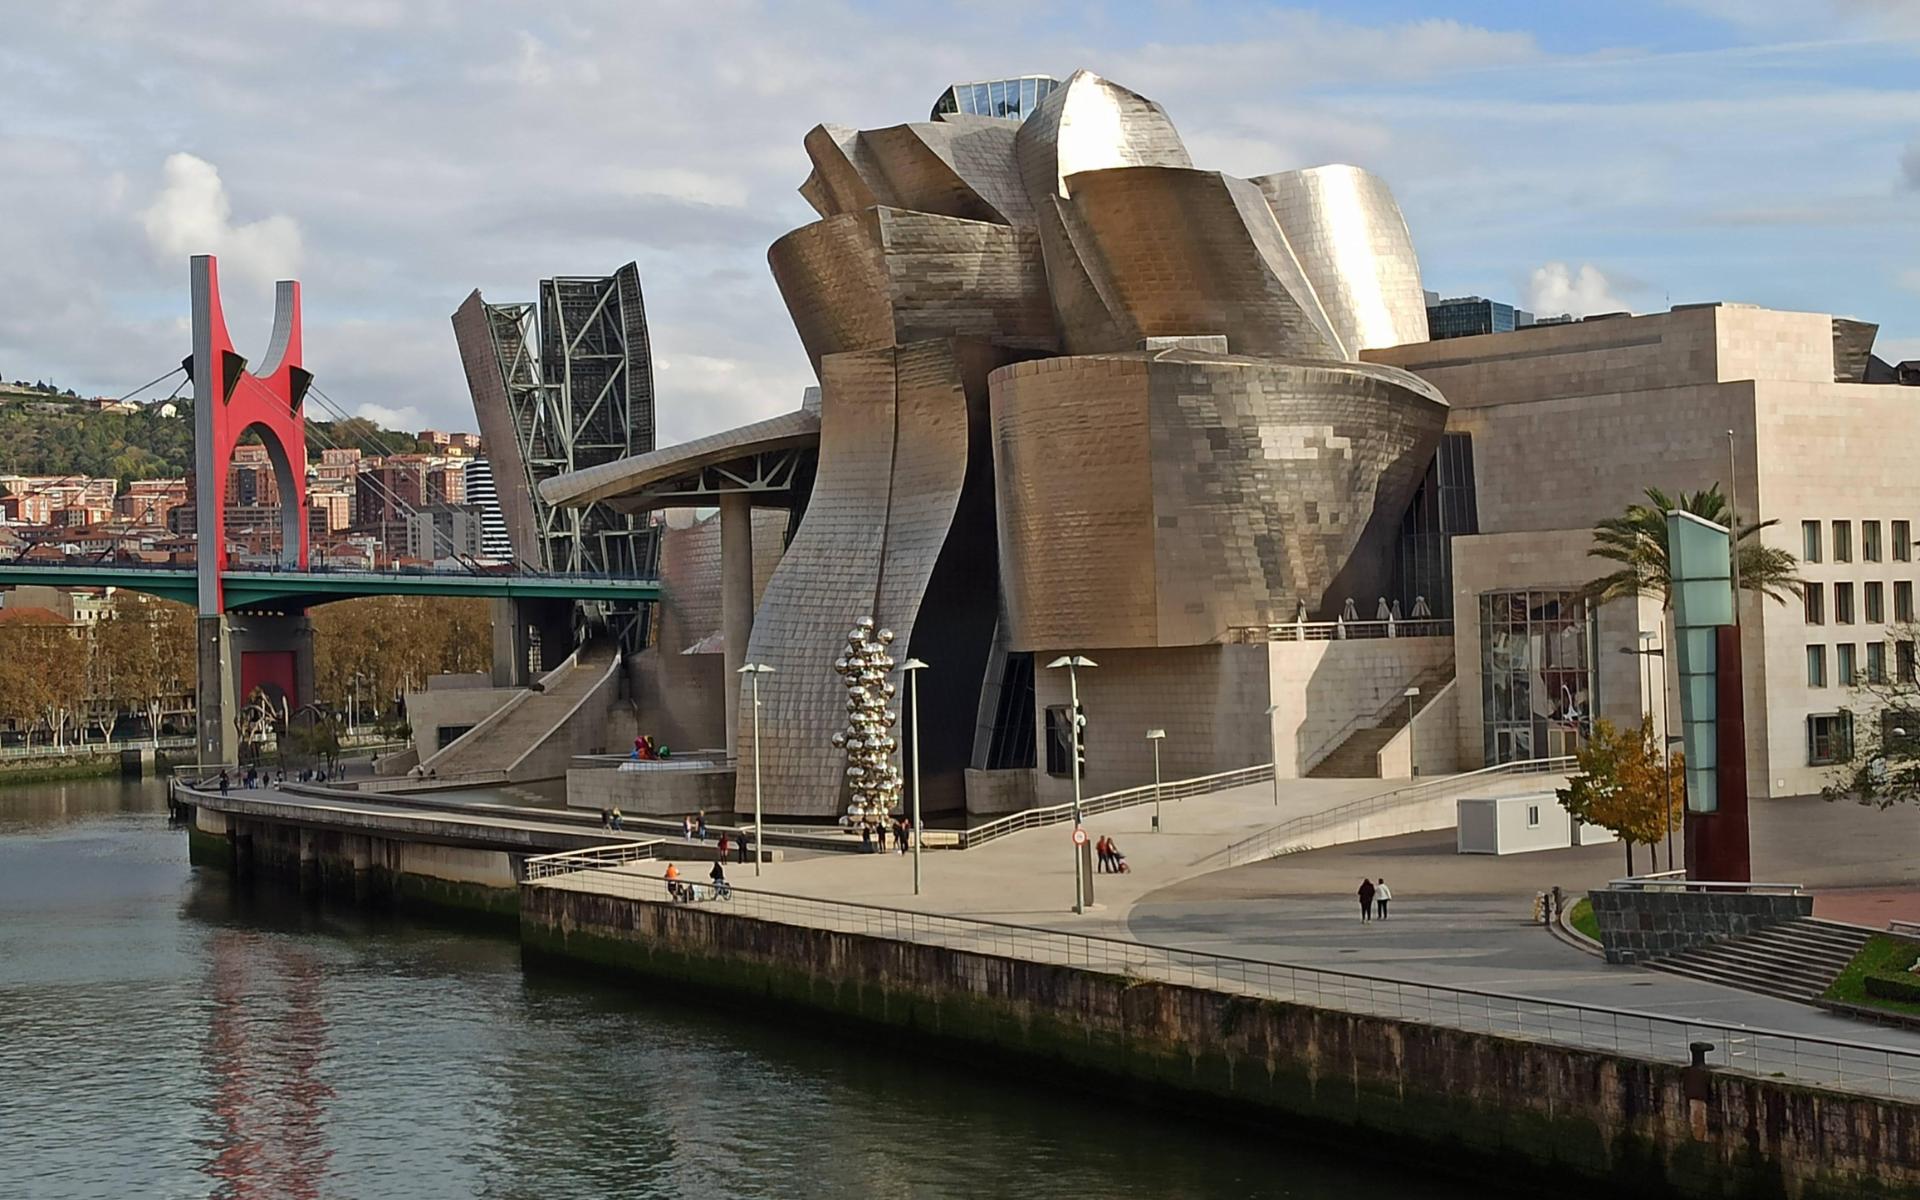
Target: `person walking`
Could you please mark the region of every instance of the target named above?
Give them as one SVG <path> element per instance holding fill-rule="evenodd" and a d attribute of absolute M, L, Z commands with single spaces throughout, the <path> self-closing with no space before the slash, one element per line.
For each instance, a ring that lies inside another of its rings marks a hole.
<path fill-rule="evenodd" d="M 623 814 L 617 807 L 611 810 L 611 828 L 616 831 L 621 831 L 624 829 L 623 822 Z"/>
<path fill-rule="evenodd" d="M 1376 889 L 1372 880 L 1364 877 L 1358 889 L 1358 897 L 1363 922 L 1372 920 L 1373 905 Z"/>
<path fill-rule="evenodd" d="M 683 838 L 687 840 L 692 840 L 694 831 L 693 818 L 689 815 L 683 815 Z"/>
<path fill-rule="evenodd" d="M 870 823 L 863 821 L 860 827 L 862 843 L 862 853 L 871 853 L 873 849 L 872 832 L 872 827 Z"/>
<path fill-rule="evenodd" d="M 1107 837 L 1103 835 L 1095 842 L 1095 847 L 1098 863 L 1096 870 L 1100 873 L 1106 873 L 1108 868 L 1110 851 Z"/>
<path fill-rule="evenodd" d="M 697 819 L 695 827 L 695 835 L 696 839 L 704 843 L 707 838 L 707 825 L 704 816 L 704 812 L 701 812 Z"/>
<path fill-rule="evenodd" d="M 1388 904 L 1392 897 L 1391 891 L 1383 878 L 1379 878 L 1375 885 L 1374 901 L 1377 919 L 1384 921 L 1388 916 Z"/>
<path fill-rule="evenodd" d="M 737 845 L 738 861 L 742 864 L 748 863 L 749 845 L 749 836 L 743 828 Z"/>
<path fill-rule="evenodd" d="M 730 838 L 727 833 L 722 832 L 718 841 L 718 861 L 724 861 L 727 857 L 731 844 Z"/>
<path fill-rule="evenodd" d="M 219 792 L 224 795 L 229 793 L 229 777 L 226 769 L 222 768 L 219 773 L 218 782 Z"/>

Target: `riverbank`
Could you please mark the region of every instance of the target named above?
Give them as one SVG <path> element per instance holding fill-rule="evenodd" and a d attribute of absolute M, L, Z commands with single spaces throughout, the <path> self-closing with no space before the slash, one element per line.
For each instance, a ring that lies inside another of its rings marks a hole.
<path fill-rule="evenodd" d="M 1008 952 L 968 949 L 759 918 L 725 904 L 680 905 L 580 888 L 526 884 L 521 895 L 521 941 L 534 961 L 582 964 L 757 1011 L 803 1012 L 890 1033 L 964 1057 L 990 1053 L 1051 1077 L 1078 1076 L 1094 1088 L 1268 1130 L 1276 1119 L 1314 1136 L 1417 1158 L 1463 1173 L 1599 1194 L 1714 1198 L 1771 1195 L 1803 1200 L 1863 1196 L 1920 1196 L 1920 1108 L 1909 1102 L 1666 1060 L 1256 996 L 1102 967 L 1033 960 L 1010 926 Z"/>

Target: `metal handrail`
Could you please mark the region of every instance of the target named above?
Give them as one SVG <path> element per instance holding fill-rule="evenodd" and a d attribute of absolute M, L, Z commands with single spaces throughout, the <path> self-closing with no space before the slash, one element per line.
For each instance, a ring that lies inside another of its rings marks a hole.
<path fill-rule="evenodd" d="M 1452 618 L 1423 618 L 1351 621 L 1284 622 L 1229 626 L 1225 635 L 1225 641 L 1240 644 L 1259 644 L 1269 642 L 1356 640 L 1402 637 L 1450 637 L 1453 633 Z"/>
<path fill-rule="evenodd" d="M 1395 808 L 1406 807 L 1472 787 L 1492 777 L 1558 773 L 1572 767 L 1576 760 L 1570 756 L 1522 760 L 1438 778 L 1351 801 L 1319 812 L 1304 814 L 1243 838 L 1202 859 L 1203 863 L 1220 859 L 1224 867 L 1269 859 L 1294 849 L 1305 848 L 1303 842 L 1321 829 Z"/>
<path fill-rule="evenodd" d="M 715 912 L 1003 957 L 1109 971 L 1171 983 L 1509 1037 L 1521 1037 L 1676 1062 L 1688 1061 L 1691 1043 L 1712 1042 L 1708 1064 L 1754 1076 L 1790 1075 L 1798 1080 L 1899 1097 L 1920 1096 L 1920 1053 L 1861 1042 L 1797 1034 L 1728 1022 L 1694 1021 L 1645 1011 L 1607 1007 L 1248 958 L 986 920 L 735 888 L 732 904 Z M 665 905 L 657 875 L 609 871 L 595 875 L 589 890 Z M 953 969 L 986 979 L 987 965 L 957 962 Z"/>
<path fill-rule="evenodd" d="M 1273 764 L 1269 763 L 1209 775 L 1140 786 L 1084 798 L 1079 808 L 1083 816 L 1091 816 L 1152 802 L 1156 799 L 1171 800 L 1212 793 L 1254 783 L 1270 781 L 1273 777 Z M 1075 804 L 1068 802 L 1029 809 L 992 820 L 961 832 L 958 848 L 968 849 L 1016 832 L 1072 821 Z"/>
<path fill-rule="evenodd" d="M 1607 885 L 1609 890 L 1628 891 L 1659 890 L 1798 895 L 1804 894 L 1804 885 L 1797 883 L 1693 880 L 1685 878 L 1685 871 L 1675 871 L 1646 876 L 1634 876 L 1611 880 Z"/>
<path fill-rule="evenodd" d="M 532 882 L 578 871 L 614 867 L 638 861 L 655 860 L 656 841 L 626 842 L 531 857 L 524 861 L 525 881 Z"/>

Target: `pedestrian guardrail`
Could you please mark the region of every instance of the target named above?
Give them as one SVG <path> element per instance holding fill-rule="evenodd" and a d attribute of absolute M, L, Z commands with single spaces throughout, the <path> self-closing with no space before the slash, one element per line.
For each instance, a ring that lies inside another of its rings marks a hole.
<path fill-rule="evenodd" d="M 1176 800 L 1273 780 L 1273 765 L 1269 763 L 1210 775 L 1146 785 L 1084 798 L 1078 808 L 1082 816 L 1092 816 L 1160 800 Z M 962 849 L 970 849 L 992 840 L 1029 829 L 1070 822 L 1074 819 L 1075 805 L 1070 802 L 1028 809 L 989 821 L 961 832 L 958 845 Z"/>
<path fill-rule="evenodd" d="M 42 744 L 0 746 L 0 759 L 55 758 L 117 753 L 128 750 L 177 750 L 194 748 L 196 742 L 192 736 L 171 736 L 173 737 L 124 739 L 101 742 L 78 741 L 62 745 Z"/>
<path fill-rule="evenodd" d="M 1246 958 L 979 919 L 733 888 L 732 903 L 714 912 L 944 948 L 969 953 L 1105 971 L 1162 982 L 1507 1037 L 1531 1039 L 1671 1062 L 1688 1062 L 1692 1043 L 1711 1043 L 1706 1065 L 1756 1076 L 1783 1075 L 1804 1082 L 1897 1097 L 1920 1097 L 1920 1053 L 1869 1043 L 1809 1036 L 1727 1022 L 1699 1021 L 1652 1013 Z M 658 875 L 605 871 L 558 883 L 654 903 L 668 903 Z M 954 970 L 975 972 L 984 987 L 989 966 L 958 962 Z"/>
<path fill-rule="evenodd" d="M 1669 891 L 1802 895 L 1805 887 L 1798 883 L 1696 880 L 1686 879 L 1684 871 L 1674 871 L 1645 876 L 1631 876 L 1609 881 L 1609 890 L 1632 891 Z"/>
<path fill-rule="evenodd" d="M 525 880 L 533 882 L 579 871 L 617 867 L 635 862 L 655 860 L 656 841 L 628 842 L 532 857 L 525 860 Z"/>
<path fill-rule="evenodd" d="M 1576 760 L 1570 756 L 1517 761 L 1443 777 L 1348 802 L 1315 813 L 1303 814 L 1237 841 L 1202 860 L 1224 867 L 1245 864 L 1316 846 L 1318 835 L 1330 829 L 1417 806 L 1424 803 L 1471 790 L 1492 779 L 1501 777 L 1565 773 L 1573 768 Z"/>
<path fill-rule="evenodd" d="M 1420 618 L 1317 622 L 1291 622 L 1236 626 L 1228 627 L 1225 641 L 1239 644 L 1409 637 L 1452 637 L 1454 624 L 1450 618 Z"/>

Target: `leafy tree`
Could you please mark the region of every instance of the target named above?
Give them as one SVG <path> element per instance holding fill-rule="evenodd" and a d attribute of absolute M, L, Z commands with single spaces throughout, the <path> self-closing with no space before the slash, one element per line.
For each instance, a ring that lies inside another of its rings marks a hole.
<path fill-rule="evenodd" d="M 0 709 L 7 716 L 30 729 L 34 723 L 45 724 L 55 747 L 65 748 L 67 731 L 85 712 L 88 688 L 88 646 L 84 632 L 56 619 L 35 619 L 31 614 L 17 616 L 0 625 Z"/>
<path fill-rule="evenodd" d="M 93 629 L 94 654 L 97 670 L 96 698 L 110 701 L 112 712 L 138 712 L 145 716 L 156 744 L 166 700 L 192 691 L 196 672 L 194 614 L 187 606 L 142 594 L 123 591 L 116 594 L 112 615 L 98 623 Z"/>
<path fill-rule="evenodd" d="M 1625 843 L 1627 874 L 1634 873 L 1634 844 L 1648 845 L 1650 868 L 1658 863 L 1653 850 L 1684 808 L 1684 756 L 1674 753 L 1670 770 L 1658 747 L 1651 718 L 1644 716 L 1637 733 L 1621 730 L 1605 719 L 1595 721 L 1592 737 L 1576 754 L 1577 770 L 1566 787 L 1555 791 L 1559 801 L 1576 820 L 1611 830 Z"/>
<path fill-rule="evenodd" d="M 363 720 L 391 714 L 394 700 L 406 691 L 423 687 L 428 676 L 444 672 L 485 671 L 491 660 L 491 628 L 487 601 L 467 598 L 387 596 L 336 602 L 314 610 L 316 700 L 337 711 L 346 710 L 350 697 L 356 696 Z"/>
<path fill-rule="evenodd" d="M 1885 809 L 1897 804 L 1920 803 L 1920 682 L 1912 676 L 1908 662 L 1901 661 L 1891 676 L 1880 678 L 1862 675 L 1851 691 L 1846 711 L 1851 724 L 1850 744 L 1843 746 L 1821 795 L 1830 801 L 1848 799 Z M 1889 632 L 1889 638 L 1898 644 L 1913 645 L 1920 629 L 1907 624 Z"/>
<path fill-rule="evenodd" d="M 1677 509 L 1730 528 L 1735 517 L 1716 483 L 1709 489 L 1671 496 L 1656 487 L 1645 489 L 1646 503 L 1630 504 L 1622 515 L 1604 519 L 1595 526 L 1589 556 L 1620 564 L 1615 570 L 1590 582 L 1583 592 L 1597 604 L 1622 597 L 1659 596 L 1663 609 L 1671 609 L 1671 581 L 1666 512 Z M 1802 593 L 1796 557 L 1785 551 L 1761 545 L 1755 535 L 1778 521 L 1740 524 L 1737 533 L 1740 587 L 1779 602 Z"/>

